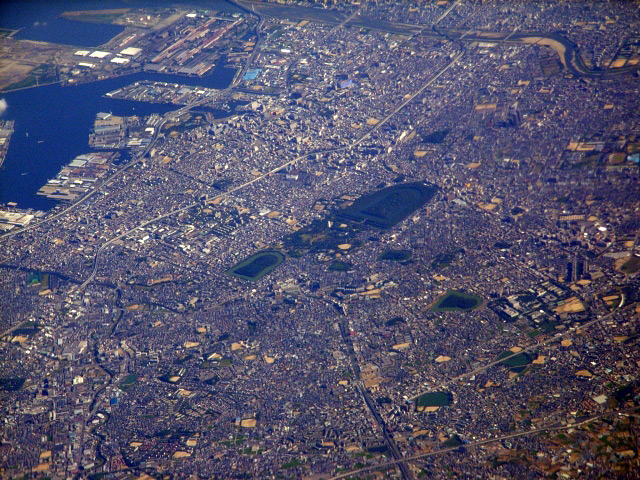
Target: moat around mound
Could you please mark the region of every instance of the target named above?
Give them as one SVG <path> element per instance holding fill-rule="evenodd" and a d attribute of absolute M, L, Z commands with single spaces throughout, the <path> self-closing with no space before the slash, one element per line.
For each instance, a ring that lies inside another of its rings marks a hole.
<path fill-rule="evenodd" d="M 284 246 L 290 256 L 300 256 L 306 253 L 328 252 L 335 251 L 350 251 L 361 246 L 363 240 L 358 234 L 373 228 L 387 229 L 392 227 L 406 218 L 416 210 L 423 206 L 433 198 L 437 191 L 437 186 L 423 182 L 413 182 L 390 186 L 362 195 L 345 208 L 335 209 L 324 218 L 315 220 L 303 228 L 287 236 L 284 240 Z M 402 261 L 401 257 L 395 258 L 381 258 L 381 260 L 389 260 Z M 403 257 L 407 256 L 410 252 L 399 254 Z"/>
<path fill-rule="evenodd" d="M 384 229 L 390 228 L 404 219 L 414 211 L 428 202 L 435 194 L 437 188 L 422 182 L 412 182 L 388 187 L 360 197 L 350 206 L 337 212 L 338 217 L 367 224 Z"/>
<path fill-rule="evenodd" d="M 378 261 L 385 261 L 404 262 L 408 261 L 412 257 L 412 252 L 409 250 L 403 250 L 389 249 L 384 252 L 378 257 Z"/>
<path fill-rule="evenodd" d="M 437 300 L 435 304 L 431 307 L 431 311 L 439 312 L 450 311 L 465 311 L 477 309 L 482 305 L 483 301 L 481 297 L 463 292 L 451 290 Z"/>
<path fill-rule="evenodd" d="M 254 254 L 227 271 L 227 273 L 235 277 L 251 281 L 257 281 L 272 271 L 283 262 L 285 257 L 281 253 L 274 251 L 265 251 Z"/>

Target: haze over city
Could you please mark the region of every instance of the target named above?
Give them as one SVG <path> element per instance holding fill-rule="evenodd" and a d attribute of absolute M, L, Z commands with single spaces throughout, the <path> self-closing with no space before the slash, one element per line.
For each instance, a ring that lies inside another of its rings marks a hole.
<path fill-rule="evenodd" d="M 0 473 L 2 479 L 244 479 L 639 478 L 640 256 L 640 3 L 636 1 L 351 0 L 11 1 L 0 4 Z"/>

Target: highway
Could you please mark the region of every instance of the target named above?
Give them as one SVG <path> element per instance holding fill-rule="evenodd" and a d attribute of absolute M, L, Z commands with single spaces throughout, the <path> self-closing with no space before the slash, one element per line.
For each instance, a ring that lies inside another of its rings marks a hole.
<path fill-rule="evenodd" d="M 338 324 L 345 348 L 349 357 L 354 377 L 356 378 L 355 385 L 357 391 L 361 396 L 372 416 L 379 428 L 384 440 L 386 446 L 394 459 L 398 461 L 397 465 L 402 475 L 403 479 L 410 480 L 414 478 L 411 471 L 406 464 L 402 460 L 402 454 L 395 442 L 392 435 L 378 410 L 367 389 L 363 384 L 361 380 L 361 373 L 358 360 L 354 349 L 347 322 L 344 315 L 338 320 Z M 342 306 L 343 311 L 346 315 L 345 307 Z M 333 303 L 323 300 L 328 304 Z"/>
<path fill-rule="evenodd" d="M 352 144 L 351 148 L 357 146 L 386 123 L 407 105 L 411 102 L 427 88 L 437 80 L 448 70 L 459 61 L 465 52 L 461 52 L 455 56 L 452 61 L 448 64 L 435 75 L 421 87 L 412 94 L 395 109 L 387 115 Z"/>
<path fill-rule="evenodd" d="M 421 33 L 430 36 L 443 36 L 452 40 L 468 42 L 479 42 L 495 44 L 505 44 L 536 45 L 530 38 L 539 38 L 538 45 L 545 40 L 556 42 L 563 47 L 564 51 L 553 50 L 560 56 L 568 71 L 577 77 L 599 78 L 618 75 L 638 70 L 640 65 L 634 65 L 612 69 L 590 69 L 584 64 L 577 45 L 566 37 L 555 33 L 535 32 L 519 32 L 517 27 L 509 32 L 495 32 L 476 30 L 445 30 L 431 31 L 425 30 Z M 417 25 L 401 24 L 393 24 L 398 27 L 425 28 Z"/>
<path fill-rule="evenodd" d="M 244 76 L 246 72 L 250 66 L 254 61 L 256 57 L 259 52 L 259 47 L 264 39 L 261 35 L 260 31 L 264 23 L 264 19 L 258 15 L 259 22 L 256 28 L 256 35 L 257 37 L 255 45 L 251 54 L 247 60 L 244 65 L 237 73 L 234 77 L 230 88 L 234 88 Z"/>
<path fill-rule="evenodd" d="M 432 77 L 421 87 L 378 123 L 350 144 L 342 147 L 315 152 L 310 152 L 299 156 L 251 180 L 209 199 L 211 200 L 227 197 L 257 182 L 274 174 L 280 170 L 313 155 L 330 153 L 349 150 L 358 145 L 388 121 L 454 65 L 464 54 L 460 53 L 450 62 Z M 388 449 L 395 459 L 405 480 L 410 480 L 414 477 L 406 464 L 401 459 L 402 455 L 385 423 L 375 406 L 367 390 L 358 384 L 357 388 L 380 429 Z M 117 241 L 138 230 L 179 213 L 187 211 L 200 205 L 200 201 L 171 211 L 141 223 L 137 226 L 124 232 L 102 244 L 96 252 L 91 272 L 87 279 L 80 285 L 79 290 L 83 290 L 94 280 L 98 270 L 100 257 L 107 248 Z M 354 367 L 354 372 L 359 372 L 356 361 Z"/>
<path fill-rule="evenodd" d="M 438 18 L 432 27 L 436 27 L 442 20 L 448 16 L 451 11 L 462 1 L 460 0 L 456 0 L 447 8 L 443 14 L 439 17 Z"/>
<path fill-rule="evenodd" d="M 610 411 L 568 424 L 553 424 L 511 433 L 503 436 L 486 438 L 454 447 L 444 448 L 411 456 L 403 456 L 368 390 L 361 381 L 358 362 L 355 354 L 346 319 L 342 318 L 340 322 L 340 331 L 349 354 L 356 379 L 354 386 L 378 426 L 393 460 L 362 468 L 333 477 L 332 480 L 347 478 L 388 468 L 398 468 L 405 480 L 414 478 L 407 463 L 437 455 L 450 453 L 461 448 L 470 449 L 505 440 L 552 431 L 559 431 L 582 426 L 608 416 L 637 412 L 638 407 Z M 308 152 L 291 159 L 224 192 L 214 194 L 208 200 L 228 198 L 290 166 L 315 156 L 353 150 L 365 142 L 454 67 L 466 55 L 464 50 L 448 58 L 448 63 L 431 76 L 414 91 L 401 99 L 398 106 L 384 114 L 376 124 L 342 146 Z M 151 141 L 145 150 L 110 175 L 93 190 L 75 202 L 41 221 L 5 234 L 1 238 L 18 235 L 65 216 L 100 193 L 127 170 L 144 161 L 162 138 L 161 131 L 165 125 L 196 107 L 211 100 L 207 98 L 198 100 L 165 114 L 157 126 Z M 520 351 L 444 381 L 412 396 L 410 400 L 414 401 L 425 393 L 446 387 L 483 372 L 517 355 L 538 350 L 572 334 L 602 323 L 624 309 L 633 308 L 635 304 L 624 306 L 624 294 L 617 308 L 611 312 L 538 342 L 534 341 Z M 104 241 L 95 252 L 88 277 L 74 289 L 82 291 L 95 281 L 104 255 L 110 246 L 136 232 L 176 215 L 201 207 L 203 201 L 195 201 L 187 205 L 179 207 L 147 219 L 139 218 L 136 224 L 125 231 L 115 230 L 116 236 Z M 107 386 L 120 380 L 122 375 L 110 375 L 109 383 L 94 392 L 87 416 L 79 433 L 79 447 L 75 454 L 81 457 L 85 446 L 85 428 L 88 436 L 91 432 L 86 423 L 98 409 L 101 394 Z M 514 30 L 497 39 L 490 39 L 475 35 L 469 30 L 463 34 L 453 33 L 455 40 L 492 42 L 497 43 L 523 43 L 526 34 L 518 33 Z M 258 22 L 256 45 L 244 64 L 236 73 L 229 87 L 219 92 L 220 97 L 235 89 L 258 54 L 261 41 L 260 30 L 264 24 L 261 17 Z M 576 49 L 567 49 L 564 53 L 569 70 L 580 73 L 581 69 Z M 325 38 L 355 18 L 356 12 L 345 19 L 329 32 Z M 456 0 L 436 22 L 435 27 L 461 0 Z M 18 328 L 20 323 L 5 331 L 0 337 L 6 336 Z M 289 67 L 293 67 L 298 60 L 296 58 Z M 99 363 L 94 352 L 94 364 Z M 418 385 L 416 389 L 425 387 Z"/>
<path fill-rule="evenodd" d="M 287 167 L 312 156 L 350 150 L 361 143 L 373 133 L 388 121 L 428 87 L 432 84 L 454 65 L 459 61 L 464 53 L 460 53 L 450 62 L 445 66 L 390 113 L 384 117 L 381 121 L 348 145 L 324 150 L 308 152 L 284 163 L 242 184 L 209 198 L 209 200 L 214 200 L 228 197 L 234 193 L 244 189 L 251 185 L 268 177 Z M 94 259 L 92 271 L 87 279 L 80 285 L 79 290 L 84 289 L 87 285 L 93 281 L 97 272 L 100 255 L 112 244 L 130 234 L 152 224 L 180 213 L 185 212 L 200 205 L 199 201 L 186 206 L 172 210 L 166 213 L 145 221 L 134 227 L 124 232 L 102 244 L 96 252 Z"/>
<path fill-rule="evenodd" d="M 401 452 L 393 439 L 392 435 L 382 417 L 378 411 L 367 389 L 358 384 L 357 389 L 365 401 L 366 404 L 381 430 L 386 445 L 394 459 L 401 472 L 402 476 L 405 480 L 410 480 L 414 478 L 411 471 L 408 467 L 404 460 Z"/>
<path fill-rule="evenodd" d="M 640 64 L 613 69 L 590 69 L 584 63 L 579 53 L 579 47 L 569 39 L 556 33 L 538 32 L 493 32 L 476 30 L 477 36 L 465 36 L 463 31 L 438 29 L 438 26 L 462 0 L 455 0 L 436 20 L 433 24 L 425 25 L 400 22 L 388 22 L 366 17 L 337 18 L 326 16 L 320 16 L 313 19 L 314 22 L 345 25 L 346 23 L 374 30 L 411 35 L 418 33 L 428 36 L 473 42 L 481 41 L 487 43 L 526 44 L 521 39 L 525 37 L 538 37 L 559 42 L 565 49 L 564 54 L 560 54 L 571 73 L 579 77 L 595 77 L 613 76 L 637 70 L 640 68 Z M 280 17 L 274 10 L 279 5 L 269 4 L 270 8 L 269 12 L 262 15 Z M 291 5 L 281 5 L 282 10 L 285 16 L 291 14 Z M 259 8 L 260 3 L 250 2 L 242 2 Z M 494 37 L 498 33 L 501 37 Z"/>

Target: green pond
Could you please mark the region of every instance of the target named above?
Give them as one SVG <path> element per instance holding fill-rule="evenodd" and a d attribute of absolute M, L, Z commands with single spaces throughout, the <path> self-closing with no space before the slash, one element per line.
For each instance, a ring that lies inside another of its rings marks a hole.
<path fill-rule="evenodd" d="M 449 392 L 432 392 L 426 393 L 420 396 L 416 401 L 416 407 L 442 407 L 450 405 L 453 399 L 453 395 Z"/>
<path fill-rule="evenodd" d="M 475 309 L 481 306 L 483 302 L 482 298 L 478 296 L 458 291 L 450 291 L 438 299 L 431 310 L 436 312 L 441 311 L 466 311 Z"/>
<path fill-rule="evenodd" d="M 272 271 L 283 262 L 285 257 L 280 252 L 272 251 L 263 251 L 249 257 L 236 265 L 227 271 L 228 274 L 239 278 L 251 281 L 257 281 Z"/>
<path fill-rule="evenodd" d="M 516 355 L 510 351 L 505 351 L 499 355 L 498 359 L 506 359 L 499 364 L 509 367 L 514 372 L 518 373 L 524 370 L 526 366 L 532 362 L 532 358 L 527 353 L 523 352 Z"/>
<path fill-rule="evenodd" d="M 333 261 L 328 268 L 329 271 L 347 272 L 353 268 L 353 266 L 351 263 L 347 262 L 337 261 Z"/>
<path fill-rule="evenodd" d="M 378 258 L 379 261 L 388 261 L 403 262 L 409 260 L 413 253 L 409 250 L 399 250 L 389 249 L 381 254 Z"/>

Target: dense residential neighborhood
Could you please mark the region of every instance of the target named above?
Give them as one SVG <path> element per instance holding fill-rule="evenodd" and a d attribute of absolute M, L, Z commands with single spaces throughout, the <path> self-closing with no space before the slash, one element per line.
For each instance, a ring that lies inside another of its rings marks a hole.
<path fill-rule="evenodd" d="M 21 40 L 12 33 L 0 37 L 0 48 L 16 69 L 0 76 L 11 109 L 11 90 L 43 88 L 46 67 L 19 78 L 17 65 L 36 55 L 39 65 L 55 64 L 55 88 L 72 89 L 88 83 L 124 79 L 123 84 L 102 93 L 96 101 L 139 106 L 126 116 L 95 107 L 82 155 L 58 160 L 58 173 L 36 188 L 37 195 L 56 201 L 48 211 L 13 199 L 0 205 L 0 478 L 314 478 L 637 478 L 639 445 L 640 188 L 639 2 L 347 1 L 246 1 L 63 13 L 66 20 L 121 25 L 121 33 L 97 48 Z M 0 120 L 0 158 L 26 136 L 9 118 Z"/>

